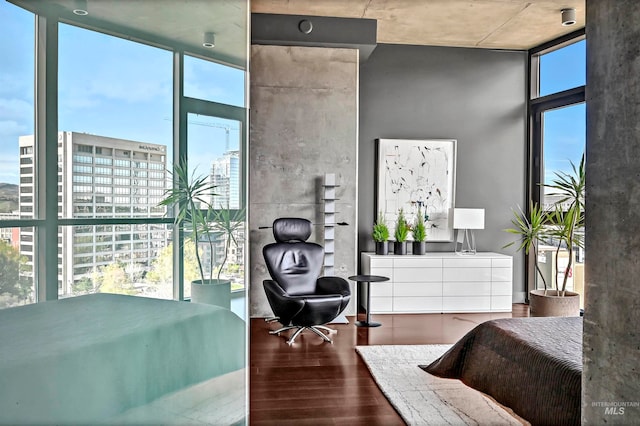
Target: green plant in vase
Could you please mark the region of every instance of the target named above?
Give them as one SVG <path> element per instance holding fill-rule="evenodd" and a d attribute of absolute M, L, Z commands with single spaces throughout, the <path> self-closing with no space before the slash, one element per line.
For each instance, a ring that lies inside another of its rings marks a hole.
<path fill-rule="evenodd" d="M 425 218 L 420 207 L 419 206 L 413 225 L 411 229 L 413 238 L 413 248 L 412 253 L 415 255 L 421 255 L 425 254 L 426 250 L 426 245 L 425 241 L 427 237 Z"/>
<path fill-rule="evenodd" d="M 407 222 L 402 208 L 400 208 L 397 215 L 395 230 L 394 235 L 395 239 L 394 252 L 397 255 L 402 255 L 406 254 L 406 240 L 407 240 L 410 228 Z"/>
<path fill-rule="evenodd" d="M 549 234 L 557 243 L 555 261 L 555 277 L 556 289 L 561 297 L 565 296 L 568 279 L 571 274 L 574 255 L 574 247 L 584 248 L 584 235 L 577 231 L 584 227 L 584 203 L 586 180 L 584 164 L 585 160 L 584 154 L 578 166 L 570 162 L 573 173 L 555 172 L 556 177 L 551 183 L 544 186 L 557 191 L 547 195 L 560 198 L 554 203 L 554 209 L 549 215 L 551 224 Z M 562 287 L 559 282 L 559 274 L 561 270 L 558 260 L 561 248 L 566 248 L 568 255 L 568 261 L 563 271 Z"/>
<path fill-rule="evenodd" d="M 530 204 L 528 216 L 520 207 L 517 211 L 513 211 L 514 216 L 511 221 L 513 227 L 504 231 L 518 236 L 518 240 L 507 244 L 503 248 L 519 243 L 516 251 L 523 251 L 527 255 L 532 254 L 536 274 L 543 282 L 545 294 L 548 287 L 545 277 L 540 268 L 538 263 L 539 255 L 539 243 L 546 238 L 547 232 L 545 225 L 548 219 L 548 213 L 536 204 L 532 202 Z"/>
<path fill-rule="evenodd" d="M 584 248 L 584 237 L 581 231 L 584 225 L 585 172 L 583 155 L 577 167 L 571 161 L 572 173 L 556 172 L 556 178 L 550 183 L 543 186 L 557 191 L 546 194 L 556 200 L 547 211 L 532 202 L 528 215 L 521 210 L 515 212 L 512 221 L 514 228 L 505 230 L 518 236 L 520 240 L 506 246 L 519 242 L 518 251 L 522 250 L 527 254 L 532 252 L 535 276 L 541 278 L 544 288 L 539 290 L 535 288 L 529 291 L 530 316 L 575 316 L 579 314 L 580 294 L 567 290 L 568 279 L 572 274 L 574 247 Z M 542 241 L 555 245 L 555 279 L 548 283 L 538 264 L 539 245 Z M 566 251 L 567 261 L 566 265 L 561 267 L 559 260 L 564 251 Z M 562 273 L 562 285 L 559 278 Z"/>
<path fill-rule="evenodd" d="M 230 307 L 230 280 L 221 278 L 221 273 L 227 260 L 232 243 L 237 244 L 235 234 L 244 224 L 244 210 L 234 211 L 222 206 L 218 209 L 213 208 L 210 200 L 216 195 L 214 191 L 216 186 L 209 182 L 209 175 L 198 175 L 195 170 L 190 173 L 186 159 L 182 159 L 173 169 L 172 174 L 174 185 L 165 191 L 164 197 L 158 205 L 168 207 L 169 212 L 173 211 L 175 230 L 182 233 L 187 241 L 191 241 L 195 246 L 195 255 L 200 279 L 191 282 L 191 298 L 193 302 L 214 304 L 228 308 Z M 215 253 L 216 242 L 224 241 L 224 250 L 222 262 L 217 263 Z M 209 249 L 205 257 L 205 247 Z"/>
<path fill-rule="evenodd" d="M 384 221 L 384 215 L 380 211 L 376 222 L 373 226 L 372 237 L 376 244 L 376 254 L 381 255 L 386 255 L 387 251 L 389 235 L 389 231 L 388 227 Z"/>

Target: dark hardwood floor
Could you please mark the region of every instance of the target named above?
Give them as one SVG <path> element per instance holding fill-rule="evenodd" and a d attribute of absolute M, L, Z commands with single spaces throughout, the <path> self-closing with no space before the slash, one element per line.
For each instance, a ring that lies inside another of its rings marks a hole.
<path fill-rule="evenodd" d="M 358 328 L 353 323 L 353 317 L 349 317 L 350 324 L 335 324 L 330 326 L 339 332 L 332 335 L 333 344 L 324 343 L 317 335 L 307 332 L 299 336 L 292 347 L 286 343 L 288 332 L 280 336 L 269 335 L 268 330 L 277 328 L 278 323 L 267 323 L 262 319 L 252 319 L 250 323 L 250 425 L 404 425 L 403 421 L 381 392 L 354 348 L 358 345 L 400 345 L 453 343 L 481 322 L 499 318 L 528 316 L 528 305 L 514 304 L 512 313 L 476 314 L 434 314 L 372 315 L 375 321 L 383 324 L 377 328 Z"/>

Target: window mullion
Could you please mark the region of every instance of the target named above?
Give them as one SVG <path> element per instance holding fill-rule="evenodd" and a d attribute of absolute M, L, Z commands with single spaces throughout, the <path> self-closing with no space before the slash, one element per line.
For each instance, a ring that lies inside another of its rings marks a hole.
<path fill-rule="evenodd" d="M 35 72 L 36 76 L 35 89 L 35 154 L 34 169 L 37 173 L 36 184 L 36 218 L 45 220 L 44 225 L 36 227 L 36 234 L 35 279 L 37 287 L 37 301 L 54 300 L 58 298 L 58 250 L 57 174 L 58 164 L 57 159 L 58 93 L 57 72 L 58 60 L 58 31 L 56 18 L 36 14 L 36 51 Z"/>

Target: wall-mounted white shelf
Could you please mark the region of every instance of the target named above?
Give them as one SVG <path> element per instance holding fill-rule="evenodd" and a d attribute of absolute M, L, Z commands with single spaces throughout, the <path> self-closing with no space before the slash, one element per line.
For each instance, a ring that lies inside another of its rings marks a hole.
<path fill-rule="evenodd" d="M 324 265 L 324 275 L 329 276 L 334 275 L 335 267 L 335 242 L 336 210 L 336 188 L 340 186 L 336 184 L 336 178 L 335 173 L 325 173 L 323 185 L 324 192 L 323 197 L 324 205 L 323 209 L 324 229 L 324 248 L 325 252 Z"/>

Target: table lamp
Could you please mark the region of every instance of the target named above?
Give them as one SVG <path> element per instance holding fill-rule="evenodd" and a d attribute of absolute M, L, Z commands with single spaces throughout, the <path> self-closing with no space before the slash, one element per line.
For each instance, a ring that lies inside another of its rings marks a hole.
<path fill-rule="evenodd" d="M 456 254 L 465 255 L 476 255 L 476 247 L 473 229 L 484 229 L 484 209 L 458 208 L 454 208 L 453 215 L 453 228 L 457 230 L 457 236 L 455 244 L 455 250 Z"/>

